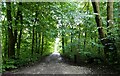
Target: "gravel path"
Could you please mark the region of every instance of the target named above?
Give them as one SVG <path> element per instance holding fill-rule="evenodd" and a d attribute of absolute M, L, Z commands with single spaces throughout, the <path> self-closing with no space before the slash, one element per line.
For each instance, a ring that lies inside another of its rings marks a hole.
<path fill-rule="evenodd" d="M 16 74 L 116 74 L 115 72 L 111 72 L 111 70 L 105 69 L 103 68 L 105 67 L 97 67 L 93 65 L 94 66 L 90 67 L 85 65 L 76 66 L 78 65 L 73 65 L 65 63 L 63 59 L 62 58 L 59 53 L 54 53 L 44 59 L 42 62 L 33 66 L 27 67 L 20 69 L 19 69 L 13 73 Z"/>

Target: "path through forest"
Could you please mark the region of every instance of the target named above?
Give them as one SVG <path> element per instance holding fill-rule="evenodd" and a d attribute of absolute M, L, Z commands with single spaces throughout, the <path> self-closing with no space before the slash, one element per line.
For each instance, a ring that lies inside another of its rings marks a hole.
<path fill-rule="evenodd" d="M 103 69 L 102 67 L 97 67 L 93 66 L 91 67 L 80 65 L 82 66 L 73 65 L 66 63 L 62 57 L 61 57 L 59 53 L 55 52 L 54 53 L 45 58 L 42 62 L 33 66 L 28 67 L 20 69 L 19 69 L 13 73 L 18 74 L 109 74 L 114 72 L 111 72 L 111 71 L 107 69 Z"/>
<path fill-rule="evenodd" d="M 36 64 L 35 64 L 32 66 L 24 67 L 20 69 L 15 70 L 13 73 L 16 74 L 111 74 L 116 73 L 110 70 L 111 69 L 106 69 L 106 68 L 105 66 L 87 65 L 83 64 L 85 65 L 77 65 L 73 63 L 66 60 L 67 59 L 62 58 L 59 52 L 58 51 L 59 38 L 56 38 L 54 48 L 54 52 L 50 55 L 48 56 L 40 62 Z M 73 64 L 70 64 L 71 63 Z"/>

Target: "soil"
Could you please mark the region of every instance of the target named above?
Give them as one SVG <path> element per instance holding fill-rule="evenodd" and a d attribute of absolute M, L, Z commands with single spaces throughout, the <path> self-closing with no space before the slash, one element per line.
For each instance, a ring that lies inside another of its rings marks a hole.
<path fill-rule="evenodd" d="M 4 73 L 7 74 L 118 74 L 118 72 L 114 71 L 113 70 L 108 68 L 107 66 L 99 65 L 89 64 L 85 64 L 77 65 L 73 63 L 68 61 L 62 57 L 61 56 L 59 53 L 54 53 L 46 57 L 42 61 L 31 66 L 23 67 L 19 69 L 14 70 L 9 72 Z"/>

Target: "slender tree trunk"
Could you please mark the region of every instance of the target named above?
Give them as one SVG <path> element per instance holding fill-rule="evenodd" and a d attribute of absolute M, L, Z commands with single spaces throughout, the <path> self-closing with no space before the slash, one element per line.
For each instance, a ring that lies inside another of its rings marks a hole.
<path fill-rule="evenodd" d="M 111 29 L 113 28 L 113 2 L 109 2 L 113 0 L 108 0 L 107 5 L 107 29 L 108 27 L 107 32 L 109 36 L 110 36 L 112 32 L 111 33 Z"/>
<path fill-rule="evenodd" d="M 65 53 L 64 44 L 64 35 L 62 31 L 62 47 L 63 55 Z"/>
<path fill-rule="evenodd" d="M 36 35 L 37 34 L 37 31 L 35 31 L 35 28 L 37 28 L 36 24 L 37 24 L 37 16 L 38 16 L 37 8 L 36 8 L 36 12 L 35 12 L 35 21 L 34 21 L 33 29 L 32 32 L 33 32 L 33 38 L 32 38 L 32 51 L 31 52 L 33 56 L 33 52 L 34 52 L 34 50 L 36 50 L 36 47 L 34 47 L 35 46 L 35 43 L 34 40 L 35 40 L 35 35 L 38 36 Z M 36 46 L 37 46 L 37 41 L 36 41 Z M 36 40 L 37 40 L 37 37 L 36 37 Z M 37 29 L 36 29 L 37 30 Z M 35 49 L 34 48 L 35 48 Z"/>
<path fill-rule="evenodd" d="M 12 26 L 12 18 L 11 13 L 12 15 L 11 10 L 11 2 L 6 2 L 7 8 L 7 13 L 8 27 L 8 57 L 11 58 L 15 58 L 15 45 L 17 41 L 17 34 L 18 36 L 17 26 L 20 15 L 20 11 L 21 13 L 20 8 L 19 6 L 18 9 L 17 14 L 15 18 L 16 18 L 15 22 L 15 26 L 16 26 L 13 31 Z M 20 3 L 19 4 L 20 6 Z"/>
<path fill-rule="evenodd" d="M 87 35 L 87 32 L 85 30 L 85 34 L 84 45 L 84 52 L 86 49 L 86 41 L 87 37 L 86 39 Z"/>
<path fill-rule="evenodd" d="M 7 10 L 7 14 L 8 28 L 8 58 L 14 58 L 15 56 L 15 44 L 13 32 L 12 27 L 12 22 L 11 9 L 11 2 L 6 2 Z"/>
<path fill-rule="evenodd" d="M 112 34 L 112 33 L 111 29 L 114 28 L 113 23 L 113 0 L 108 0 L 107 5 L 107 22 L 108 32 L 107 32 L 109 37 L 110 37 L 112 38 L 108 38 L 107 46 L 108 48 L 106 49 L 110 50 L 108 52 L 110 51 L 111 55 L 110 57 L 112 57 L 113 61 L 115 61 L 117 57 L 117 49 L 115 45 L 115 39 L 113 38 L 111 34 Z M 110 1 L 111 1 L 111 2 L 110 3 Z M 112 49 L 111 50 L 111 48 L 112 48 Z"/>
<path fill-rule="evenodd" d="M 20 9 L 19 14 L 21 26 L 20 32 L 18 36 L 17 49 L 17 58 L 19 58 L 20 52 L 20 47 L 22 34 L 22 31 L 23 27 L 22 29 L 23 23 L 23 22 L 22 9 L 21 11 Z M 20 1 L 19 6 L 19 8 L 22 7 L 22 3 Z"/>
<path fill-rule="evenodd" d="M 8 37 L 6 33 L 5 40 L 4 51 L 4 57 L 7 58 L 7 54 L 8 50 L 7 52 L 8 46 Z"/>
<path fill-rule="evenodd" d="M 34 29 L 35 25 L 33 25 L 32 34 L 32 49 L 31 53 L 33 56 L 34 46 L 34 33 L 35 33 Z"/>
<path fill-rule="evenodd" d="M 38 49 L 37 45 L 38 47 L 37 39 L 38 41 L 37 35 L 37 30 L 36 32 L 35 36 L 36 34 L 36 41 L 35 39 L 36 47 L 35 45 L 36 53 Z M 36 31 L 37 29 L 37 28 L 36 26 Z"/>
<path fill-rule="evenodd" d="M 36 38 L 35 43 L 36 43 L 35 47 L 36 53 L 38 49 L 37 44 L 38 46 L 37 42 L 38 38 L 37 40 L 37 32 L 38 34 L 37 29 L 37 25 L 36 26 L 36 29 L 35 34 L 36 37 L 35 40 Z M 35 17 L 35 25 L 36 23 L 37 24 L 38 19 L 37 20 L 38 14 L 38 10 L 37 12 L 38 9 L 36 4 L 36 8 Z"/>
<path fill-rule="evenodd" d="M 101 42 L 103 45 L 104 47 L 105 60 L 106 60 L 106 62 L 108 63 L 110 57 L 109 57 L 109 52 L 113 51 L 112 52 L 115 51 L 116 49 L 115 45 L 114 44 L 113 41 L 105 37 L 105 35 L 102 28 L 102 22 L 100 17 L 100 10 L 99 10 L 99 5 L 98 2 L 96 2 L 97 0 L 91 0 L 95 2 L 92 2 L 93 8 L 94 9 L 94 13 L 96 13 L 95 20 L 96 20 L 97 26 L 98 27 L 98 32 L 100 37 L 99 38 L 100 38 Z M 109 19 L 109 20 L 113 19 L 111 18 L 112 16 L 111 17 L 107 17 L 107 19 Z M 110 24 L 107 24 L 108 26 L 113 23 L 110 22 Z M 107 13 L 108 15 L 109 13 Z M 110 6 L 108 7 L 109 8 Z M 111 18 L 111 19 L 108 18 Z M 112 49 L 111 49 L 112 46 Z M 111 10 L 109 9 L 109 10 Z M 107 9 L 108 10 L 108 9 Z M 109 11 L 110 12 L 110 11 Z"/>
<path fill-rule="evenodd" d="M 38 53 L 40 53 L 40 49 L 41 43 L 41 33 L 39 33 L 38 36 L 39 36 L 38 41 Z"/>
<path fill-rule="evenodd" d="M 109 2 L 113 0 L 108 0 L 107 5 L 107 27 L 109 27 L 108 30 L 112 29 L 113 25 L 113 2 Z"/>
<path fill-rule="evenodd" d="M 80 52 L 80 34 L 81 30 L 80 29 L 80 24 L 79 26 L 78 37 L 78 52 Z"/>
<path fill-rule="evenodd" d="M 71 39 L 71 53 L 73 50 L 72 51 L 73 47 L 72 49 L 73 44 L 72 46 L 73 38 L 73 34 L 71 30 L 71 37 L 70 35 Z M 73 30 L 73 27 L 70 29 Z"/>
<path fill-rule="evenodd" d="M 99 0 L 91 0 L 93 1 L 92 4 L 93 5 L 94 13 L 96 13 L 95 18 L 97 24 L 98 30 L 98 31 L 102 44 L 106 44 L 104 42 L 105 35 L 103 31 L 101 17 L 100 19 L 100 14 L 99 3 L 97 1 Z"/>
<path fill-rule="evenodd" d="M 22 34 L 22 29 L 20 29 L 20 34 L 18 36 L 17 49 L 17 58 L 19 58 L 20 54 L 20 46 L 21 42 L 22 38 L 21 40 Z"/>
<path fill-rule="evenodd" d="M 120 39 L 120 0 L 118 3 L 118 25 L 119 31 L 118 29 L 119 37 Z"/>
<path fill-rule="evenodd" d="M 70 40 L 71 44 L 71 53 L 73 50 L 73 44 L 72 46 L 73 40 L 73 27 L 72 25 L 71 32 Z"/>
<path fill-rule="evenodd" d="M 65 46 L 67 46 L 67 38 L 65 38 Z"/>
<path fill-rule="evenodd" d="M 19 58 L 20 52 L 20 47 L 22 34 L 22 29 L 21 27 L 20 33 L 18 37 L 17 50 L 17 58 Z"/>
<path fill-rule="evenodd" d="M 41 50 L 41 57 L 43 55 L 44 47 L 44 33 L 42 31 L 42 39 Z"/>
<path fill-rule="evenodd" d="M 21 11 L 20 9 L 22 5 L 22 3 L 20 1 L 19 3 L 18 6 L 19 4 L 17 14 L 15 18 L 16 18 L 15 23 L 14 38 L 14 42 L 15 40 L 14 44 L 18 43 L 17 44 L 17 59 L 19 55 L 20 54 L 18 54 L 20 49 L 20 45 L 19 39 L 21 41 L 19 38 L 21 38 L 21 37 L 22 36 L 18 35 L 18 28 L 17 24 L 19 23 L 19 20 L 22 21 L 20 20 L 22 16 L 22 11 L 21 13 L 22 9 Z M 21 28 L 20 35 L 21 33 L 22 35 L 22 30 Z M 17 38 L 18 38 L 18 40 L 17 42 Z M 20 37 L 18 37 L 16 36 L 18 36 Z"/>
<path fill-rule="evenodd" d="M 106 46 L 105 45 L 107 42 L 105 38 L 105 35 L 103 31 L 101 17 L 100 19 L 100 14 L 99 3 L 97 1 L 99 0 L 90 0 L 93 1 L 92 4 L 94 12 L 95 14 L 96 12 L 95 17 L 95 18 L 97 25 L 98 29 L 99 39 L 100 39 L 102 44 L 103 44 L 104 48 L 105 60 L 106 64 L 107 62 L 107 60 L 108 56 L 106 50 Z"/>

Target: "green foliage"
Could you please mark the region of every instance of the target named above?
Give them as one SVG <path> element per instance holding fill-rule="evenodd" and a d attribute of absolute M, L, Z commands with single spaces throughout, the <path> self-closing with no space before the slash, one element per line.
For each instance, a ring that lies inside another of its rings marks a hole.
<path fill-rule="evenodd" d="M 78 59 L 83 59 L 83 60 L 87 59 L 86 54 L 90 55 L 90 56 L 94 57 L 98 56 L 99 57 L 104 58 L 104 53 L 103 51 L 104 47 L 101 43 L 99 39 L 98 27 L 96 25 L 92 6 L 90 2 L 82 2 L 84 3 L 78 2 L 51 2 L 53 3 L 46 2 L 42 2 L 36 3 L 28 2 L 22 3 L 22 5 L 19 4 L 19 2 L 13 3 L 13 1 L 11 5 L 12 9 L 9 10 L 11 10 L 12 22 L 11 26 L 13 35 L 15 32 L 13 31 L 17 30 L 17 39 L 14 48 L 15 46 L 15 58 L 12 59 L 14 60 L 9 59 L 8 54 L 8 43 L 9 45 L 8 37 L 9 39 L 8 32 L 8 25 L 9 21 L 7 19 L 7 14 L 6 9 L 7 11 L 6 3 L 3 2 L 1 8 L 2 6 L 2 10 L 1 14 L 3 18 L 0 22 L 0 26 L 2 23 L 2 35 L 0 30 L 0 34 L 0 42 L 2 36 L 2 50 L 3 62 L 7 62 L 3 64 L 3 69 L 4 71 L 7 67 L 9 69 L 19 67 L 31 63 L 29 62 L 34 62 L 42 58 L 43 57 L 48 55 L 52 53 L 54 49 L 54 42 L 56 37 L 59 37 L 61 43 L 64 42 L 64 48 L 65 52 L 63 54 L 62 50 L 63 52 L 62 44 L 59 44 L 59 49 L 61 54 L 73 60 L 74 60 L 74 55 L 77 55 Z M 107 35 L 107 39 L 108 38 L 116 40 L 114 42 L 117 47 L 118 51 L 118 55 L 120 55 L 119 45 L 120 43 L 120 38 L 119 29 L 120 29 L 118 21 L 119 21 L 118 14 L 118 3 L 114 3 L 114 27 L 110 30 L 111 34 L 112 35 Z M 107 33 L 107 29 L 110 28 L 106 26 L 107 22 L 106 21 L 106 2 L 102 2 L 104 3 L 100 3 L 101 16 L 103 24 L 103 27 L 104 33 L 108 34 Z M 18 9 L 22 14 L 17 16 Z M 18 48 L 19 40 L 20 42 L 20 48 Z M 22 15 L 22 20 L 21 22 L 20 16 Z M 20 18 L 18 20 L 17 21 L 16 17 Z M 63 37 L 64 41 L 62 39 Z M 20 36 L 21 33 L 21 38 Z"/>
<path fill-rule="evenodd" d="M 14 66 L 15 62 L 13 59 L 6 59 L 5 63 L 4 61 L 5 64 L 2 64 L 2 72 L 4 72 L 4 71 L 17 68 L 18 67 Z"/>
<path fill-rule="evenodd" d="M 62 27 L 60 29 L 60 34 L 62 38 L 62 32 L 63 34 L 64 32 L 64 38 L 65 42 L 64 40 L 65 46 L 64 44 L 65 54 L 64 52 L 63 54 L 61 49 L 61 54 L 62 54 L 71 59 L 74 59 L 74 55 L 80 56 L 79 60 L 80 58 L 84 59 L 86 58 L 86 54 L 88 54 L 92 57 L 99 57 L 103 59 L 104 59 L 104 47 L 101 43 L 99 39 L 98 28 L 95 24 L 94 15 L 93 10 L 92 12 L 92 8 L 90 4 L 86 2 L 86 3 L 82 5 L 86 5 L 85 6 L 84 8 L 74 6 L 74 3 L 72 7 L 75 9 L 68 9 L 68 11 L 65 11 L 66 12 L 62 11 L 63 13 L 63 17 L 61 18 L 61 22 L 64 18 L 65 19 L 62 23 L 61 25 Z M 118 27 L 118 21 L 117 23 L 118 19 L 116 15 L 115 14 L 115 12 L 118 16 L 118 10 L 117 3 L 115 3 L 114 6 L 115 6 L 114 10 L 114 14 L 115 24 L 111 30 L 108 31 L 113 32 L 110 34 L 112 35 L 107 35 L 106 40 L 108 36 L 111 39 L 116 39 L 112 41 L 116 41 L 113 43 L 116 44 L 117 47 L 119 42 L 118 40 L 119 36 L 118 37 L 119 33 L 117 32 L 119 28 Z M 109 28 L 108 26 L 107 28 L 106 15 L 107 15 L 106 12 L 107 12 L 105 8 L 106 8 L 106 2 L 100 3 L 101 4 L 100 8 L 101 12 L 101 16 L 103 24 L 104 33 L 108 34 L 107 33 L 107 31 Z M 114 59 L 112 62 L 109 62 L 113 64 L 114 63 Z M 110 58 L 111 60 L 112 58 L 112 54 Z M 61 38 L 61 43 L 62 41 L 62 39 Z M 68 18 L 65 18 L 66 16 Z M 80 11 L 77 10 L 79 9 Z M 65 8 L 65 6 L 63 7 Z M 72 32 L 72 36 L 71 34 Z M 62 9 L 63 10 L 65 9 Z M 65 15 L 65 17 L 64 16 Z"/>

